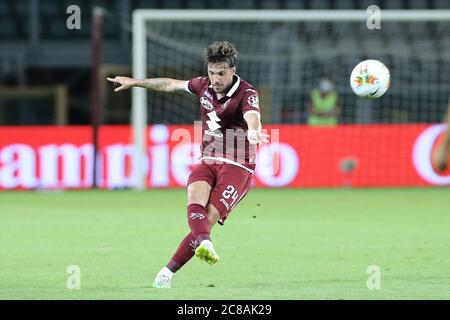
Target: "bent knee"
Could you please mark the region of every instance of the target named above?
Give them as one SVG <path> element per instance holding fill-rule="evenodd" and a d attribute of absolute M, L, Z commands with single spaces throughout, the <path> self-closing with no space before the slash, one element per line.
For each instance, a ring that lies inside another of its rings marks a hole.
<path fill-rule="evenodd" d="M 206 205 L 208 201 L 211 188 L 208 183 L 207 183 L 203 181 L 199 181 L 190 184 L 187 189 L 188 195 L 188 202 L 189 204 L 196 203 L 200 204 L 204 206 Z"/>

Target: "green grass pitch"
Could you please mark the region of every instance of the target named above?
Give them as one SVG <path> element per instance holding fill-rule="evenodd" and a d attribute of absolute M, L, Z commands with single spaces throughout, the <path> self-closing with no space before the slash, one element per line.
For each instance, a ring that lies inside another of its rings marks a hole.
<path fill-rule="evenodd" d="M 221 260 L 216 266 L 210 266 L 194 258 L 175 276 L 172 289 L 155 289 L 151 287 L 155 274 L 168 260 L 188 230 L 186 218 L 186 194 L 184 190 L 157 190 L 138 193 L 130 191 L 6 192 L 0 192 L 0 299 L 450 299 L 450 188 L 419 189 L 305 190 L 253 190 L 233 212 L 223 228 L 217 224 L 212 231 L 212 238 Z M 66 286 L 69 265 L 79 266 L 81 271 L 81 290 L 69 290 Z M 369 290 L 367 267 L 377 265 L 381 272 L 381 288 Z"/>

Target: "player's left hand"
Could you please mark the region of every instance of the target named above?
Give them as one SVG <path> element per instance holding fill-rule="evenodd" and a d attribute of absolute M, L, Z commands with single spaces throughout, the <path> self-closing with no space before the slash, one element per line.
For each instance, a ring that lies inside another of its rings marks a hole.
<path fill-rule="evenodd" d="M 268 143 L 270 135 L 256 130 L 249 129 L 248 132 L 248 139 L 250 143 L 250 144 L 254 145 L 264 143 Z"/>

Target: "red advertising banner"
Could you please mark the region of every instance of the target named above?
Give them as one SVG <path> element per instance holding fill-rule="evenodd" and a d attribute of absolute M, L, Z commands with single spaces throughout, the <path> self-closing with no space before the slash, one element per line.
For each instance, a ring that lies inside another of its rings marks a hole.
<path fill-rule="evenodd" d="M 417 186 L 450 185 L 450 172 L 437 172 L 431 165 L 431 155 L 445 130 L 445 125 L 345 125 L 329 128 L 310 127 L 303 125 L 274 125 L 264 127 L 271 136 L 271 143 L 258 148 L 254 184 L 258 187 L 410 187 Z M 0 127 L 0 189 L 24 189 L 87 188 L 92 185 L 93 152 L 91 127 L 85 126 L 71 126 L 61 127 L 45 126 L 41 127 Z M 195 160 L 199 155 L 199 136 L 192 126 L 156 125 L 148 127 L 148 146 L 144 170 L 147 175 L 147 187 L 184 187 Z M 100 174 L 98 178 L 99 185 L 105 188 L 132 188 L 136 180 L 136 170 L 131 128 L 127 126 L 103 126 L 100 131 L 101 154 L 97 164 Z"/>

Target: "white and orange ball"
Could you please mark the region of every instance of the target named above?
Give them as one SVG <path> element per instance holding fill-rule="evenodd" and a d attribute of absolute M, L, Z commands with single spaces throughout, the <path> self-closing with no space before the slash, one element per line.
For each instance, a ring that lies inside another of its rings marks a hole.
<path fill-rule="evenodd" d="M 390 85 L 390 73 L 388 68 L 384 64 L 377 60 L 366 60 L 357 64 L 353 70 L 350 77 L 350 84 L 353 91 L 357 96 L 365 98 L 379 98 L 387 91 Z"/>

